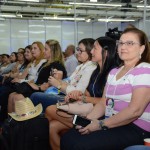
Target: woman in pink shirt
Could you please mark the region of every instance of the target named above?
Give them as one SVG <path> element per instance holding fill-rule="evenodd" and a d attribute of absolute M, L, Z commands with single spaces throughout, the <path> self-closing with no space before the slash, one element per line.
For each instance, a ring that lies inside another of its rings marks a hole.
<path fill-rule="evenodd" d="M 85 127 L 77 126 L 76 125 L 76 129 L 72 129 L 63 136 L 61 140 L 61 150 L 112 150 L 122 150 L 128 146 L 144 144 L 143 139 L 150 137 L 150 49 L 148 39 L 144 32 L 138 29 L 134 28 L 130 28 L 125 30 L 122 34 L 119 41 L 117 41 L 118 54 L 122 62 L 121 66 L 112 70 L 109 74 L 105 88 L 103 97 L 99 103 L 95 107 L 91 113 L 87 115 L 87 118 L 92 120 L 92 123 L 91 123 Z M 101 118 L 104 117 L 104 119 Z"/>

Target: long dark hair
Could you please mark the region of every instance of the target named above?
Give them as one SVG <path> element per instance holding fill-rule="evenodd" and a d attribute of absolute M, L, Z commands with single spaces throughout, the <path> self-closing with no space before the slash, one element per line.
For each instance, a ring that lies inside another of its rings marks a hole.
<path fill-rule="evenodd" d="M 100 68 L 99 69 L 99 65 L 96 70 L 100 70 L 99 77 L 98 75 L 98 79 L 97 82 L 98 80 L 100 87 L 99 85 L 101 94 L 102 96 L 103 92 L 107 79 L 107 77 L 111 69 L 112 69 L 119 66 L 120 62 L 119 58 L 116 52 L 116 42 L 112 39 L 109 37 L 101 37 L 97 39 L 96 40 L 102 48 L 102 67 Z M 105 55 L 106 53 L 107 51 L 107 55 Z"/>

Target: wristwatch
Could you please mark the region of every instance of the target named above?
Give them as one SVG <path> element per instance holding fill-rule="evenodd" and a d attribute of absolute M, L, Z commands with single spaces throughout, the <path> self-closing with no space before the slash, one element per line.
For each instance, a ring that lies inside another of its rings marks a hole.
<path fill-rule="evenodd" d="M 109 128 L 104 124 L 104 120 L 100 120 L 99 123 L 99 125 L 100 129 L 104 130 L 108 130 Z"/>

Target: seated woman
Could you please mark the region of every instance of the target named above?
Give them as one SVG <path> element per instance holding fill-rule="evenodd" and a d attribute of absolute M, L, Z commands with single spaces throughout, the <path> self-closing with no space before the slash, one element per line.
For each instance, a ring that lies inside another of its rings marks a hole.
<path fill-rule="evenodd" d="M 32 48 L 31 52 L 34 59 L 28 66 L 27 64 L 27 68 L 23 69 L 23 67 L 20 68 L 20 70 L 24 69 L 23 73 L 19 72 L 19 73 L 20 75 L 18 75 L 19 78 L 15 78 L 10 82 L 15 83 L 19 83 L 32 81 L 32 82 L 36 81 L 38 73 L 38 71 L 42 65 L 42 64 L 46 62 L 46 61 L 47 60 L 43 59 L 44 55 L 44 47 L 42 43 L 37 41 L 38 42 L 33 42 L 32 47 Z M 14 87 L 16 86 L 9 86 L 7 87 L 6 85 L 6 90 L 7 89 L 5 92 L 1 92 L 1 89 L 0 90 L 0 104 L 1 102 L 1 101 L 6 103 L 8 102 L 8 95 L 11 93 L 15 94 L 15 90 Z M 22 76 L 23 74 L 24 78 L 25 79 L 20 78 L 20 76 L 21 75 Z M 2 88 L 2 89 L 5 88 L 5 86 L 0 87 Z M 17 54 L 21 53 L 23 52 L 20 52 Z M 2 104 L 1 106 L 3 107 Z"/>
<path fill-rule="evenodd" d="M 61 81 L 63 80 L 58 80 L 51 76 L 49 78 L 49 83 L 53 86 L 57 87 L 58 89 L 59 90 L 66 94 L 67 93 L 71 91 L 76 89 L 81 91 L 83 92 L 85 91 L 87 87 L 92 73 L 96 68 L 96 64 L 91 61 L 92 56 L 90 52 L 93 47 L 94 41 L 93 39 L 89 38 L 85 39 L 83 39 L 79 42 L 79 46 L 77 49 L 77 54 L 78 62 L 79 60 L 82 64 L 79 65 L 74 72 L 70 77 L 69 81 L 67 82 Z M 44 108 L 44 112 L 46 108 L 46 107 L 50 105 L 56 104 L 58 99 L 60 100 L 64 100 L 64 95 L 58 95 L 48 94 L 39 92 L 37 93 L 33 93 L 30 98 L 32 98 L 31 99 L 35 105 L 41 103 Z"/>
<path fill-rule="evenodd" d="M 116 45 L 115 41 L 108 37 L 101 37 L 97 39 L 96 40 L 93 48 L 91 51 L 92 57 L 92 61 L 98 63 L 97 69 L 94 71 L 90 79 L 90 81 L 86 91 L 83 96 L 82 91 L 78 91 L 76 90 L 71 92 L 67 94 L 67 99 L 72 98 L 77 100 L 86 102 L 90 102 L 94 104 L 98 103 L 99 99 L 98 97 L 102 97 L 103 90 L 106 82 L 107 76 L 110 70 L 115 67 L 117 66 L 116 54 L 115 49 Z M 58 112 L 55 104 L 54 106 L 49 106 L 46 110 L 46 116 L 50 122 L 49 126 L 50 132 L 50 143 L 53 150 L 56 149 L 54 150 L 60 149 L 60 137 L 61 133 L 73 127 L 72 120 L 72 116 L 64 112 L 59 112 L 59 114 L 56 112 Z"/>
<path fill-rule="evenodd" d="M 15 65 L 9 73 L 5 74 L 3 74 L 3 85 L 8 85 L 14 78 L 18 78 L 21 79 L 26 77 L 27 76 L 27 72 L 30 62 L 32 62 L 33 59 L 31 51 L 31 47 L 29 44 L 25 49 L 25 51 L 18 52 L 17 55 L 17 60 L 18 60 Z"/>
<path fill-rule="evenodd" d="M 3 54 L 2 59 L 3 59 L 3 63 L 0 67 L 0 76 L 2 74 L 5 69 L 9 66 L 10 62 L 10 56 L 7 54 Z"/>
<path fill-rule="evenodd" d="M 2 75 L 9 73 L 14 67 L 17 61 L 17 53 L 16 52 L 12 52 L 9 58 L 10 59 L 10 63 L 7 67 L 7 68 L 2 71 L 4 72 L 1 72 L 1 76 Z"/>
<path fill-rule="evenodd" d="M 7 119 L 7 111 L 8 99 L 8 95 L 15 90 L 11 88 L 11 81 L 14 78 L 12 77 L 16 77 L 16 74 L 18 78 L 21 79 L 27 76 L 28 72 L 27 74 L 29 65 L 33 58 L 32 55 L 31 51 L 31 47 L 30 45 L 25 48 L 25 52 L 21 51 L 23 52 L 18 52 L 17 55 L 18 61 L 13 70 L 11 72 L 9 77 L 5 80 L 4 84 L 0 86 L 0 104 L 1 108 L 0 117 L 0 122 L 3 122 L 6 117 Z M 9 80 L 10 78 L 11 80 Z M 14 76 L 11 76 L 12 75 Z M 6 81 L 7 80 L 7 83 Z"/>
<path fill-rule="evenodd" d="M 52 69 L 56 69 L 62 71 L 63 73 L 63 75 L 53 75 L 58 79 L 66 78 L 67 74 L 66 70 L 65 70 L 63 58 L 61 48 L 59 42 L 55 40 L 47 40 L 45 44 L 44 58 L 48 60 L 47 61 L 44 65 L 38 72 L 38 77 L 36 82 L 28 82 L 29 86 L 31 86 L 32 89 L 29 92 L 20 94 L 18 93 L 13 93 L 9 95 L 8 106 L 8 112 L 13 112 L 14 110 L 14 105 L 15 101 L 20 100 L 26 97 L 30 97 L 30 95 L 36 91 L 42 90 L 42 91 L 46 90 L 49 86 L 48 79 L 50 73 Z"/>
<path fill-rule="evenodd" d="M 91 113 L 87 115 L 87 118 L 91 119 L 93 123 L 91 123 L 85 127 L 77 126 L 66 133 L 62 136 L 61 141 L 61 150 L 78 150 L 76 149 L 85 150 L 122 150 L 128 146 L 140 144 L 144 144 L 143 139 L 150 137 L 150 123 L 149 119 L 150 113 L 150 51 L 148 40 L 144 32 L 138 29 L 134 28 L 130 28 L 125 30 L 122 34 L 119 41 L 117 41 L 118 51 L 119 56 L 122 61 L 122 65 L 118 68 L 113 69 L 108 76 L 107 82 L 103 96 L 102 100 L 98 103 L 96 105 Z M 105 120 L 97 120 L 105 114 Z"/>

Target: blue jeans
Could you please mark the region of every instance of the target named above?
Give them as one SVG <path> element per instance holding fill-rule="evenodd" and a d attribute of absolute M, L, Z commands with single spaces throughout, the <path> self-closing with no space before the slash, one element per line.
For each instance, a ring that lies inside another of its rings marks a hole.
<path fill-rule="evenodd" d="M 43 112 L 45 112 L 45 110 L 48 106 L 56 104 L 58 100 L 60 101 L 64 101 L 64 95 L 60 95 L 48 94 L 40 92 L 36 92 L 32 94 L 30 98 L 32 101 L 34 105 L 39 105 L 37 104 L 41 103 L 43 107 Z"/>
<path fill-rule="evenodd" d="M 139 145 L 134 145 L 136 146 L 132 146 L 128 147 L 125 149 L 123 150 L 150 150 L 150 147 L 149 146 Z"/>

